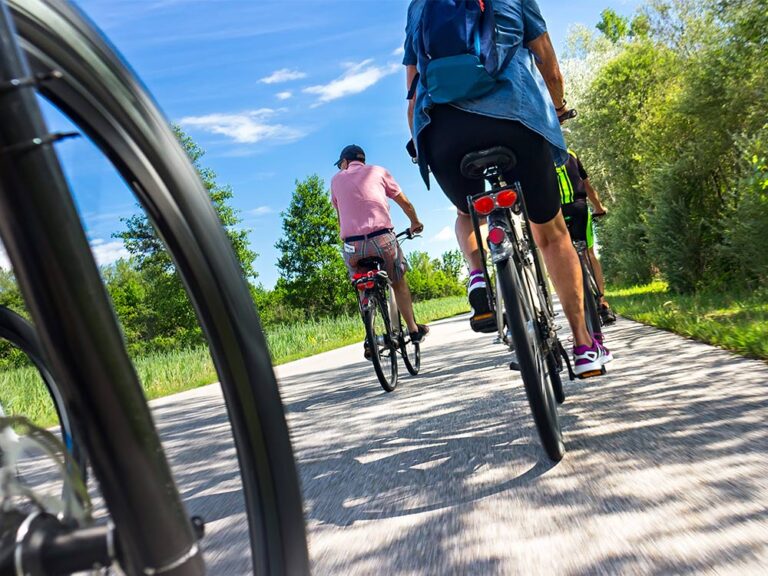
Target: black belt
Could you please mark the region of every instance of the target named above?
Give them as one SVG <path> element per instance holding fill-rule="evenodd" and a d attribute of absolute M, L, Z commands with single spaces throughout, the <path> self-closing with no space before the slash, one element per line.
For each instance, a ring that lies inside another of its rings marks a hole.
<path fill-rule="evenodd" d="M 366 235 L 352 236 L 345 238 L 343 242 L 351 242 L 367 240 L 378 236 L 393 232 L 393 229 L 382 229 L 371 233 Z"/>

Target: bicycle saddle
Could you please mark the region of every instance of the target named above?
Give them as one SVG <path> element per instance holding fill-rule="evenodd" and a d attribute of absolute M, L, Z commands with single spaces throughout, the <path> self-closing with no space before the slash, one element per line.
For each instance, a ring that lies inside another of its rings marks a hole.
<path fill-rule="evenodd" d="M 357 267 L 366 269 L 371 270 L 378 270 L 383 268 L 385 262 L 382 258 L 378 257 L 367 257 L 369 258 L 364 258 L 358 261 Z"/>
<path fill-rule="evenodd" d="M 461 172 L 464 177 L 472 179 L 483 179 L 486 169 L 493 166 L 497 167 L 501 173 L 513 168 L 517 162 L 514 152 L 504 147 L 498 146 L 488 149 L 469 153 L 464 156 L 461 163 Z"/>

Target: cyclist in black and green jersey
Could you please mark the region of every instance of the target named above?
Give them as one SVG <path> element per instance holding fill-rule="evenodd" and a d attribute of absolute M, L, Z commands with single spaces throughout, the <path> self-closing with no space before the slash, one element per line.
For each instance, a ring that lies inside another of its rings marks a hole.
<path fill-rule="evenodd" d="M 594 270 L 596 279 L 600 292 L 604 293 L 604 277 L 601 265 L 594 251 L 594 239 L 593 214 L 587 206 L 587 201 L 592 204 L 595 217 L 605 216 L 606 211 L 597 192 L 591 185 L 588 174 L 576 153 L 569 149 L 569 155 L 568 160 L 564 165 L 557 168 L 558 180 L 561 196 L 562 211 L 574 241 L 586 240 L 590 259 Z M 603 295 L 600 304 L 600 314 L 603 324 L 612 324 L 617 318 Z"/>

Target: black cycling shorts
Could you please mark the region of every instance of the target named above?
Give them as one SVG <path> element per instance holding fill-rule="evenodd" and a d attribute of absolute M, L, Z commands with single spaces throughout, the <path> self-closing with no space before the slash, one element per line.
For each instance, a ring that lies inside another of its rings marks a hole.
<path fill-rule="evenodd" d="M 572 240 L 587 242 L 588 248 L 593 248 L 593 236 L 591 214 L 589 211 L 586 200 L 579 199 L 571 203 L 562 204 L 562 212 Z"/>
<path fill-rule="evenodd" d="M 461 174 L 460 165 L 465 154 L 497 146 L 504 146 L 513 151 L 517 158 L 517 166 L 504 176 L 508 183 L 520 181 L 530 220 L 536 223 L 546 223 L 553 219 L 560 211 L 560 195 L 551 147 L 545 138 L 516 121 L 495 118 L 467 112 L 449 105 L 436 105 L 430 112 L 431 121 L 425 128 L 421 142 L 422 150 L 436 180 L 452 203 L 462 212 L 468 213 L 467 196 L 479 194 L 485 189 L 484 181 L 467 179 Z"/>

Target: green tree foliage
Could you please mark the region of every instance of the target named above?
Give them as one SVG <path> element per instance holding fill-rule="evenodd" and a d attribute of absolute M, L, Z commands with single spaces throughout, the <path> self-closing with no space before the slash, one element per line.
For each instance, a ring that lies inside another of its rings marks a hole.
<path fill-rule="evenodd" d="M 768 12 L 765 1 L 737 1 L 651 0 L 632 22 L 629 35 L 612 55 L 581 86 L 580 121 L 574 125 L 573 146 L 579 150 L 598 187 L 603 191 L 612 214 L 601 230 L 600 242 L 608 273 L 615 282 L 639 282 L 659 273 L 675 291 L 688 292 L 709 285 L 758 284 L 768 282 L 764 258 L 755 241 L 768 227 L 765 200 L 765 149 L 768 82 L 763 70 L 768 54 Z M 607 25 L 614 20 L 605 17 L 601 28 L 609 37 L 617 27 Z"/>
<path fill-rule="evenodd" d="M 283 234 L 275 246 L 281 253 L 278 263 L 280 274 L 276 290 L 285 296 L 287 303 L 294 308 L 303 310 L 305 315 L 317 317 L 353 312 L 356 305 L 355 295 L 350 287 L 347 271 L 341 253 L 338 219 L 323 181 L 319 176 L 313 175 L 302 181 L 298 181 L 289 206 L 282 214 L 283 222 Z"/>
<path fill-rule="evenodd" d="M 627 37 L 630 32 L 630 23 L 627 19 L 619 15 L 612 9 L 605 9 L 601 14 L 601 20 L 596 26 L 611 42 L 616 43 Z"/>
<path fill-rule="evenodd" d="M 24 303 L 18 285 L 12 272 L 4 269 L 0 267 L 0 306 L 6 307 L 23 316 L 28 317 Z M 13 368 L 30 365 L 26 355 L 5 340 L 0 340 L 0 369 L 5 368 Z"/>
<path fill-rule="evenodd" d="M 0 268 L 0 305 L 7 307 L 20 314 L 27 316 L 23 299 L 20 290 L 13 274 L 11 271 Z"/>
<path fill-rule="evenodd" d="M 144 212 L 123 220 L 126 229 L 113 235 L 122 239 L 131 256 L 130 260 L 119 263 L 105 272 L 107 284 L 117 312 L 131 345 L 143 349 L 162 349 L 172 347 L 197 345 L 202 342 L 202 335 L 193 308 L 173 263 Z M 233 195 L 232 188 L 217 183 L 215 173 L 201 164 L 204 151 L 189 137 L 178 128 L 174 128 L 177 136 L 199 174 L 214 207 L 230 239 L 246 279 L 253 280 L 257 275 L 253 265 L 257 255 L 250 248 L 246 230 L 240 227 L 241 219 L 237 211 L 228 204 Z"/>
<path fill-rule="evenodd" d="M 466 266 L 464 258 L 460 250 L 455 249 L 455 250 L 445 252 L 441 255 L 439 269 L 456 282 L 461 284 Z"/>
<path fill-rule="evenodd" d="M 463 294 L 465 289 L 460 279 L 460 274 L 464 267 L 463 258 L 458 251 L 447 252 L 443 254 L 441 259 L 431 259 L 426 252 L 415 251 L 408 254 L 409 271 L 407 275 L 408 283 L 414 300 L 418 301 Z"/>

